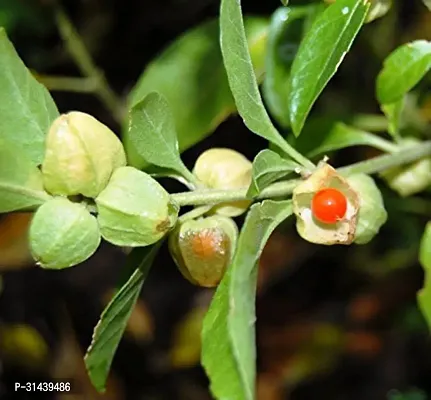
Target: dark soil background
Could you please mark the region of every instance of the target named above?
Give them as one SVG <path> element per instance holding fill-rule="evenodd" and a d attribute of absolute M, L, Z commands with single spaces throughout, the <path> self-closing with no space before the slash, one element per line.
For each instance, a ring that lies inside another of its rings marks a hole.
<path fill-rule="evenodd" d="M 271 237 L 260 263 L 257 330 L 259 361 L 258 400 L 341 400 L 426 399 L 431 392 L 431 348 L 427 328 L 416 305 L 416 293 L 423 285 L 423 273 L 417 261 L 418 243 L 428 217 L 430 195 L 421 196 L 426 213 L 408 212 L 396 195 L 383 186 L 390 218 L 378 237 L 366 246 L 334 247 L 314 246 L 300 239 L 291 223 L 285 225 Z M 210 399 L 206 377 L 199 365 L 199 324 L 213 292 L 195 287 L 183 279 L 164 248 L 157 257 L 115 359 L 107 393 L 102 396 L 93 391 L 86 377 L 82 359 L 102 310 L 114 288 L 126 257 L 122 250 L 104 243 L 94 257 L 78 267 L 59 272 L 44 271 L 31 265 L 22 238 L 26 222 L 3 216 L 0 220 L 0 263 L 2 267 L 2 290 L 0 294 L 0 399 L 62 399 L 201 400 Z M 60 2 L 81 34 L 96 62 L 118 94 L 125 97 L 148 62 L 181 33 L 218 14 L 219 0 L 75 0 Z M 347 106 L 359 113 L 379 113 L 374 93 L 374 82 L 384 56 L 399 44 L 415 38 L 431 38 L 431 19 L 420 1 L 399 1 L 391 15 L 367 26 L 327 89 L 318 107 L 323 113 Z M 0 0 L 0 21 L 27 66 L 39 74 L 79 76 L 79 72 L 61 42 L 52 15 L 50 1 Z M 219 146 L 235 148 L 251 159 L 267 144 L 249 133 L 238 117 L 231 117 L 211 136 L 183 154 L 186 164 L 191 167 L 199 154 L 209 147 Z M 119 128 L 107 109 L 91 94 L 52 92 L 61 112 L 78 110 L 90 113 L 119 133 Z M 75 394 L 68 396 L 14 392 L 14 381 L 50 380 L 52 376 L 72 380 Z M 278 0 L 243 0 L 244 13 L 269 16 L 280 4 Z M 339 164 L 375 155 L 366 148 L 341 151 L 335 159 Z M 183 189 L 168 180 L 165 184 L 171 192 Z M 6 257 L 12 247 L 18 261 Z"/>

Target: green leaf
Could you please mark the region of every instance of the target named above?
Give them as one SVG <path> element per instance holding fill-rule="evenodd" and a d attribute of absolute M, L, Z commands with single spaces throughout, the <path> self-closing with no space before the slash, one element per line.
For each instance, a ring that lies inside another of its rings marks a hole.
<path fill-rule="evenodd" d="M 304 153 L 309 157 L 314 157 L 332 151 L 354 146 L 360 145 L 373 147 L 383 151 L 391 152 L 396 150 L 397 148 L 394 144 L 378 136 L 348 125 L 342 122 L 337 122 L 333 120 L 325 118 L 316 118 L 311 121 L 305 126 L 303 134 L 297 140 L 295 145 L 298 150 Z"/>
<path fill-rule="evenodd" d="M 178 135 L 179 151 L 183 152 L 212 133 L 219 124 L 231 114 L 236 111 L 235 104 L 229 87 L 220 49 L 218 20 L 213 20 L 197 27 L 187 32 L 168 47 L 153 61 L 147 67 L 139 79 L 129 98 L 130 107 L 137 105 L 151 92 L 157 92 L 165 96 L 172 110 Z M 252 57 L 255 72 L 259 79 L 263 76 L 268 20 L 264 18 L 246 17 L 245 26 L 248 46 Z M 129 139 L 127 129 L 123 134 L 128 158 L 131 165 L 140 168 L 146 167 L 147 163 L 136 152 Z"/>
<path fill-rule="evenodd" d="M 431 68 L 431 42 L 423 40 L 420 40 L 402 45 L 392 52 L 384 61 L 383 68 L 379 74 L 377 80 L 377 98 L 381 104 L 388 104 L 393 103 L 399 100 L 418 83 Z"/>
<path fill-rule="evenodd" d="M 191 173 L 183 163 L 180 156 L 174 118 L 166 98 L 155 91 L 146 96 L 143 100 L 132 108 L 129 115 L 129 124 L 128 135 L 130 142 L 134 147 L 139 155 L 149 163 L 160 167 L 169 169 L 178 172 L 184 177 L 194 179 Z"/>
<path fill-rule="evenodd" d="M 243 23 L 240 1 L 236 0 L 222 0 L 220 14 L 220 40 L 224 63 L 227 73 L 230 87 L 239 113 L 243 119 L 246 126 L 254 133 L 268 140 L 283 149 L 286 145 L 285 141 L 275 128 L 272 123 L 262 101 L 248 48 Z"/>
<path fill-rule="evenodd" d="M 41 164 L 44 153 L 44 144 L 45 136 L 52 122 L 59 115 L 55 104 L 46 88 L 35 80 L 17 54 L 4 29 L 0 28 L 0 128 L 1 136 L 21 149 L 21 153 L 37 164 Z"/>
<path fill-rule="evenodd" d="M 382 104 L 381 108 L 387 118 L 388 122 L 388 131 L 395 139 L 399 139 L 400 137 L 399 133 L 400 129 L 402 115 L 404 107 L 405 98 L 401 97 L 400 99 L 393 103 L 387 104 Z"/>
<path fill-rule="evenodd" d="M 218 399 L 241 400 L 255 400 L 256 357 L 254 324 L 255 320 L 255 301 L 258 260 L 267 241 L 274 229 L 283 221 L 292 214 L 292 208 L 291 201 L 276 202 L 271 200 L 251 206 L 238 240 L 238 247 L 233 260 L 215 294 L 204 321 L 202 335 L 202 362 L 210 379 L 212 393 Z"/>
<path fill-rule="evenodd" d="M 425 282 L 424 286 L 418 293 L 418 300 L 419 306 L 423 314 L 428 325 L 431 331 L 431 222 L 428 222 L 423 235 L 421 242 L 420 249 L 419 260 L 425 272 Z"/>
<path fill-rule="evenodd" d="M 431 11 L 431 0 L 423 0 L 424 5 Z"/>
<path fill-rule="evenodd" d="M 252 182 L 248 190 L 247 197 L 255 197 L 261 191 L 272 183 L 282 178 L 293 171 L 300 166 L 300 165 L 292 161 L 284 159 L 278 154 L 270 150 L 265 149 L 258 153 L 258 154 L 253 162 L 253 169 Z"/>
<path fill-rule="evenodd" d="M 4 140 L 0 139 L 0 213 L 2 213 L 33 208 L 46 202 L 51 198 L 44 190 L 41 172 L 36 166 L 20 149 Z"/>
<path fill-rule="evenodd" d="M 288 100 L 288 86 L 291 67 L 304 33 L 305 18 L 310 12 L 310 7 L 282 7 L 275 12 L 272 17 L 268 35 L 268 39 L 266 63 L 266 72 L 262 89 L 263 96 L 270 112 L 279 124 L 286 128 L 290 126 Z"/>
<path fill-rule="evenodd" d="M 94 387 L 100 392 L 104 392 L 107 379 L 113 359 L 126 327 L 129 318 L 132 312 L 140 293 L 143 284 L 162 242 L 162 241 L 152 246 L 138 248 L 133 250 L 129 255 L 125 269 L 128 270 L 131 265 L 138 265 L 138 267 L 123 286 L 121 287 L 103 312 L 93 334 L 92 342 L 85 356 L 85 364 L 91 381 Z"/>
<path fill-rule="evenodd" d="M 330 5 L 323 13 L 318 16 L 302 42 L 292 66 L 290 81 L 289 101 L 290 107 L 290 119 L 293 131 L 296 136 L 300 134 L 310 110 L 328 82 L 335 73 L 351 46 L 363 23 L 368 11 L 369 3 L 363 0 L 337 0 L 334 4 Z"/>

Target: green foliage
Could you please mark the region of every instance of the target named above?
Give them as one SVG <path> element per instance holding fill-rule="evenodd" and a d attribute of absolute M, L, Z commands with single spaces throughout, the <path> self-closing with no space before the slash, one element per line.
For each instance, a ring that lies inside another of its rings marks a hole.
<path fill-rule="evenodd" d="M 0 28 L 0 103 L 0 130 L 3 139 L 6 139 L 20 148 L 22 153 L 36 164 L 41 164 L 43 157 L 45 136 L 52 122 L 58 115 L 57 107 L 45 87 L 37 82 L 22 62 L 8 38 L 4 29 Z"/>
<path fill-rule="evenodd" d="M 221 0 L 220 20 L 206 23 L 184 34 L 156 58 L 143 73 L 129 97 L 129 120 L 125 122 L 124 139 L 130 166 L 115 162 L 108 174 L 109 182 L 95 199 L 82 192 L 87 198 L 52 198 L 45 192 L 39 167 L 44 158 L 47 132 L 59 113 L 47 90 L 34 79 L 19 58 L 4 31 L 0 30 L 0 190 L 0 212 L 37 209 L 31 234 L 33 256 L 46 268 L 61 268 L 81 262 L 95 251 L 102 237 L 118 246 L 138 246 L 130 255 L 125 268 L 127 279 L 122 279 L 118 291 L 101 316 L 85 358 L 90 379 L 97 390 L 104 391 L 112 361 L 153 260 L 167 235 L 178 225 L 179 204 L 188 206 L 205 205 L 179 217 L 183 226 L 197 230 L 213 227 L 210 221 L 225 222 L 226 245 L 210 259 L 187 245 L 187 251 L 195 251 L 182 273 L 194 283 L 207 286 L 219 285 L 205 319 L 202 332 L 202 362 L 210 380 L 211 391 L 217 399 L 254 400 L 256 396 L 255 300 L 259 258 L 271 233 L 295 211 L 299 233 L 308 241 L 327 245 L 334 244 L 367 243 L 377 234 L 387 216 L 380 191 L 369 174 L 400 167 L 410 175 L 404 164 L 421 165 L 420 174 L 426 180 L 415 191 L 423 191 L 428 182 L 431 142 L 423 142 L 402 150 L 399 131 L 405 96 L 431 68 L 431 43 L 421 40 L 401 46 L 388 57 L 377 80 L 377 95 L 395 143 L 326 115 L 309 120 L 309 113 L 328 82 L 335 74 L 363 24 L 384 15 L 391 1 L 338 0 L 327 8 L 322 2 L 305 7 L 280 8 L 273 16 L 269 28 L 266 18 L 243 18 L 240 0 Z M 268 140 L 279 153 L 266 149 L 259 152 L 252 165 L 245 159 L 216 170 L 216 163 L 229 161 L 219 149 L 205 165 L 202 183 L 184 165 L 180 154 L 210 134 L 223 119 L 237 111 L 253 133 Z M 341 230 L 318 227 L 309 235 L 310 221 L 315 220 L 311 206 L 312 195 L 325 184 L 341 190 L 349 204 L 349 218 L 335 222 Z M 390 154 L 337 170 L 326 164 L 328 176 L 311 178 L 319 169 L 307 158 L 357 145 L 370 146 Z M 420 259 L 426 273 L 424 289 L 418 294 L 418 302 L 431 328 L 430 255 L 431 228 L 429 223 L 422 239 Z M 303 197 L 304 202 L 264 200 L 250 207 L 237 242 L 235 221 L 206 215 L 234 205 L 243 214 L 264 189 L 267 198 Z M 148 174 L 137 169 L 152 168 L 157 174 L 182 178 L 191 192 L 170 194 Z M 271 114 L 283 128 L 292 128 L 295 137 L 285 140 L 276 129 L 265 107 L 258 87 L 266 69 L 263 94 Z M 81 183 L 85 172 L 77 162 L 71 169 L 75 178 Z M 298 171 L 304 179 L 293 179 L 272 184 Z M 65 165 L 70 167 L 69 156 L 76 161 L 78 156 L 68 150 Z M 101 146 L 94 145 L 94 152 L 106 153 Z"/>
<path fill-rule="evenodd" d="M 405 392 L 401 392 L 397 390 L 391 390 L 388 394 L 387 399 L 390 400 L 426 400 L 427 398 L 426 393 L 425 393 L 421 390 L 415 388 L 409 390 Z"/>
<path fill-rule="evenodd" d="M 236 111 L 234 102 L 229 87 L 220 50 L 218 20 L 208 22 L 189 31 L 175 41 L 154 60 L 145 70 L 139 79 L 129 98 L 131 109 L 144 99 L 147 94 L 155 91 L 165 96 L 172 110 L 178 135 L 179 151 L 183 152 L 209 135 L 223 120 Z M 255 72 L 258 77 L 262 74 L 268 21 L 264 18 L 248 17 L 245 22 L 247 41 L 252 57 Z M 130 164 L 138 168 L 143 168 L 149 165 L 139 156 L 130 141 L 128 132 L 126 129 L 123 134 L 125 146 Z"/>
<path fill-rule="evenodd" d="M 137 265 L 136 269 L 124 285 L 117 292 L 102 314 L 99 322 L 95 328 L 91 344 L 87 351 L 85 358 L 85 364 L 91 381 L 95 388 L 100 392 L 104 392 L 107 378 L 117 348 L 120 342 L 130 316 L 138 298 L 143 284 L 147 276 L 156 255 L 162 242 L 159 242 L 152 246 L 134 249 L 129 256 L 125 269 Z"/>
<path fill-rule="evenodd" d="M 377 79 L 377 98 L 381 104 L 390 104 L 398 101 L 420 81 L 423 77 L 431 68 L 431 42 L 423 40 L 420 40 L 405 44 L 397 48 L 384 62 L 384 66 Z"/>
<path fill-rule="evenodd" d="M 272 183 L 284 177 L 298 168 L 300 168 L 299 164 L 283 158 L 271 150 L 265 149 L 258 153 L 253 163 L 253 169 L 252 182 L 248 190 L 247 195 L 249 197 L 254 197 L 260 193 L 263 189 L 267 187 Z"/>
<path fill-rule="evenodd" d="M 428 222 L 423 235 L 421 242 L 419 256 L 419 260 L 425 272 L 424 287 L 418 293 L 418 300 L 419 306 L 421 310 L 430 329 L 431 329 L 431 222 Z"/>
<path fill-rule="evenodd" d="M 40 205 L 51 198 L 44 190 L 43 185 L 42 175 L 40 171 L 26 155 L 22 153 L 21 149 L 0 138 L 0 212 L 2 213 L 35 207 Z"/>
<path fill-rule="evenodd" d="M 299 136 L 308 115 L 313 105 L 328 82 L 337 70 L 345 55 L 349 50 L 364 21 L 368 11 L 369 3 L 362 0 L 339 0 L 327 8 L 322 14 L 318 16 L 302 42 L 292 66 L 290 81 L 289 97 L 291 126 L 295 135 Z"/>
<path fill-rule="evenodd" d="M 266 61 L 266 72 L 263 84 L 263 95 L 269 110 L 274 118 L 285 128 L 289 127 L 288 86 L 291 66 L 302 38 L 304 28 L 305 20 L 310 11 L 310 7 L 299 7 L 295 8 L 291 7 L 283 7 L 276 10 L 272 17 L 268 35 L 268 39 Z"/>
<path fill-rule="evenodd" d="M 298 162 L 308 167 L 314 167 L 311 163 L 299 154 L 287 144 L 272 123 L 263 103 L 254 72 L 251 58 L 248 50 L 242 16 L 241 6 L 239 1 L 231 0 L 222 0 L 220 14 L 220 37 L 221 49 L 230 87 L 232 91 L 238 111 L 247 127 L 256 134 L 268 140 L 272 143 L 280 148 Z"/>
<path fill-rule="evenodd" d="M 330 118 L 324 117 L 314 119 L 309 121 L 304 129 L 303 133 L 295 142 L 296 148 L 309 157 L 315 157 L 333 151 L 353 146 L 357 146 L 361 145 L 374 147 L 383 151 L 393 151 L 397 148 L 394 144 L 383 139 L 378 136 Z"/>
<path fill-rule="evenodd" d="M 181 160 L 178 143 L 178 139 L 175 127 L 175 122 L 167 100 L 160 94 L 153 92 L 145 97 L 141 102 L 131 108 L 129 120 L 128 137 L 131 145 L 135 148 L 137 154 L 150 164 L 175 171 L 185 178 L 193 179 L 193 177 Z"/>
<path fill-rule="evenodd" d="M 255 318 L 255 297 L 258 260 L 267 241 L 274 229 L 282 222 L 292 214 L 291 201 L 276 202 L 272 200 L 251 206 L 238 240 L 238 247 L 231 265 L 217 289 L 209 310 L 205 318 L 202 334 L 202 362 L 211 380 L 211 390 L 214 396 L 219 399 L 242 400 L 250 400 L 255 399 L 255 365 L 256 357 L 254 324 Z"/>
<path fill-rule="evenodd" d="M 220 19 L 220 40 L 224 63 L 227 73 L 229 82 L 239 114 L 241 115 L 246 125 L 250 130 L 277 145 L 283 148 L 283 140 L 281 136 L 273 126 L 264 106 L 259 91 L 257 82 L 247 44 L 245 32 L 242 19 L 241 7 L 239 1 L 229 0 L 222 0 L 221 4 Z"/>
<path fill-rule="evenodd" d="M 381 107 L 388 120 L 388 133 L 392 135 L 395 139 L 399 139 L 400 134 L 399 134 L 401 122 L 402 114 L 404 106 L 404 101 L 406 100 L 402 97 L 393 103 L 383 104 Z"/>

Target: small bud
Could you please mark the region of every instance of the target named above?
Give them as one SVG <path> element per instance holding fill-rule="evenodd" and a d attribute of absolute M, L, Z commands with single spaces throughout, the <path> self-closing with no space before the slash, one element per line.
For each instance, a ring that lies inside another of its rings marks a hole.
<path fill-rule="evenodd" d="M 350 186 L 359 194 L 360 200 L 360 204 L 357 224 L 356 227 L 354 243 L 359 244 L 365 244 L 371 241 L 377 234 L 387 219 L 387 214 L 381 193 L 374 181 L 370 176 L 363 174 L 357 174 L 349 177 L 347 180 Z"/>
<path fill-rule="evenodd" d="M 193 284 L 205 287 L 214 287 L 218 285 L 222 278 L 232 259 L 235 250 L 238 233 L 238 229 L 234 221 L 230 218 L 222 216 L 212 216 L 193 221 L 186 221 L 175 229 L 171 234 L 169 238 L 169 248 L 172 256 L 183 276 Z"/>
<path fill-rule="evenodd" d="M 351 244 L 354 239 L 360 200 L 358 194 L 343 177 L 338 174 L 336 170 L 323 161 L 308 179 L 299 184 L 293 191 L 293 209 L 297 219 L 297 230 L 301 237 L 312 243 L 328 245 L 339 244 Z"/>
<path fill-rule="evenodd" d="M 250 186 L 252 178 L 252 164 L 248 159 L 238 152 L 231 149 L 223 148 L 213 148 L 206 151 L 200 155 L 195 164 L 193 171 L 194 175 L 204 184 L 209 188 L 227 190 L 246 188 Z M 213 209 L 217 214 L 230 217 L 235 217 L 244 213 L 252 202 L 247 200 L 243 201 L 225 203 Z"/>
<path fill-rule="evenodd" d="M 417 161 L 407 166 L 402 166 L 390 169 L 382 173 L 381 174 L 382 178 L 387 182 L 388 186 L 399 194 L 400 196 L 405 197 L 419 193 L 423 191 L 428 187 L 431 186 L 431 158 L 426 158 Z M 404 149 L 421 143 L 419 140 L 412 138 L 402 140 L 400 152 L 404 150 Z"/>
<path fill-rule="evenodd" d="M 78 195 L 94 198 L 105 188 L 113 171 L 118 167 L 126 165 L 126 157 L 122 143 L 112 131 L 106 126 L 90 115 L 80 112 L 70 112 L 57 118 L 53 123 L 46 138 L 46 150 L 42 168 L 45 189 L 52 194 L 67 196 Z"/>
<path fill-rule="evenodd" d="M 29 235 L 30 247 L 32 255 L 35 260 L 41 267 L 49 269 L 62 269 L 74 266 L 84 261 L 93 255 L 99 246 L 101 238 L 96 218 L 90 214 L 84 205 L 72 202 L 64 198 L 55 198 L 45 203 L 37 210 L 31 223 Z"/>
<path fill-rule="evenodd" d="M 149 175 L 132 167 L 120 167 L 113 174 L 107 186 L 95 200 L 98 208 L 98 219 L 102 236 L 106 240 L 118 246 L 125 246 L 134 247 L 151 245 L 161 239 L 176 224 L 179 208 L 171 202 L 169 195 L 161 185 Z"/>

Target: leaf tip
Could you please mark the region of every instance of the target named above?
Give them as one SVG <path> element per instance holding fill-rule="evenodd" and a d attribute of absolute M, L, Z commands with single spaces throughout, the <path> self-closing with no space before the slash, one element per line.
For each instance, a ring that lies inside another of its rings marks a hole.
<path fill-rule="evenodd" d="M 106 391 L 106 384 L 107 376 L 102 375 L 98 374 L 93 365 L 92 364 L 91 356 L 89 357 L 90 353 L 88 351 L 87 353 L 84 357 L 84 362 L 89 379 L 94 388 L 96 389 L 98 393 L 105 393 Z"/>

